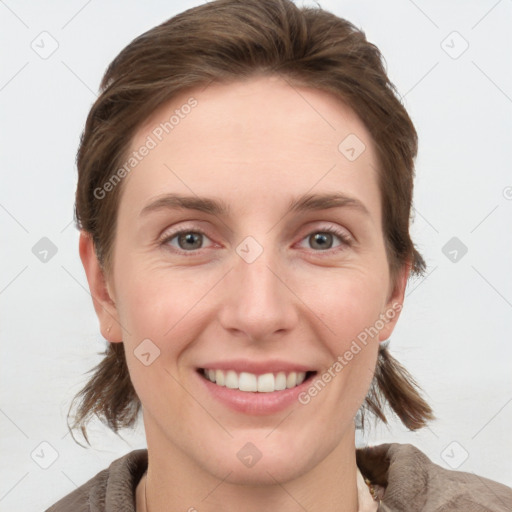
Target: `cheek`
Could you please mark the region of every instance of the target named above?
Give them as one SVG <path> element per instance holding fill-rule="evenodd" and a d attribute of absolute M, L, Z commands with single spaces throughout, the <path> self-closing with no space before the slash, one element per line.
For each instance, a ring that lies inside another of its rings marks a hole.
<path fill-rule="evenodd" d="M 378 276 L 363 269 L 338 269 L 330 275 L 318 276 L 304 292 L 308 298 L 304 301 L 320 318 L 330 334 L 337 353 L 345 348 L 348 343 L 362 333 L 369 331 L 368 340 L 376 333 L 369 328 L 375 325 L 381 311 L 382 303 L 385 292 L 384 284 Z"/>
<path fill-rule="evenodd" d="M 121 322 L 128 332 L 123 339 L 130 378 L 139 397 L 147 410 L 154 414 L 161 409 L 161 397 L 173 397 L 172 414 L 185 416 L 193 405 L 188 399 L 179 383 L 186 378 L 185 372 L 189 369 L 183 364 L 183 356 L 193 344 L 201 327 L 201 307 L 194 307 L 206 292 L 187 279 L 179 279 L 170 271 L 166 274 L 161 272 L 157 273 L 135 266 L 129 269 L 125 265 L 126 277 L 119 289 L 119 297 L 118 310 Z"/>
<path fill-rule="evenodd" d="M 318 286 L 312 287 L 307 302 L 322 321 L 321 329 L 324 345 L 330 356 L 329 366 L 322 373 L 329 382 L 327 386 L 333 391 L 330 395 L 331 408 L 327 407 L 326 411 L 334 411 L 341 421 L 348 410 L 355 413 L 364 399 L 373 376 L 378 350 L 379 316 L 381 312 L 382 300 L 385 293 L 382 282 L 375 273 L 347 272 L 338 272 L 338 276 L 328 280 L 316 280 Z M 330 413 L 326 413 L 325 421 L 327 421 Z"/>
<path fill-rule="evenodd" d="M 203 275 L 196 271 L 184 273 L 174 269 L 148 269 L 133 264 L 132 268 L 124 267 L 126 278 L 120 288 L 118 310 L 121 322 L 129 334 L 122 340 L 133 349 L 145 339 L 149 339 L 161 349 L 161 356 L 170 359 L 169 363 L 173 365 L 180 353 L 187 345 L 189 340 L 194 338 L 194 328 L 201 325 L 201 311 L 206 302 L 204 298 L 215 283 L 211 276 Z"/>

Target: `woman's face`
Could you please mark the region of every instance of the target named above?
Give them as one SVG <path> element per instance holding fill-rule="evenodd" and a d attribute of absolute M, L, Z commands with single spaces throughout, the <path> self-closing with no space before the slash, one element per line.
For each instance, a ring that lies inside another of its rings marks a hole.
<path fill-rule="evenodd" d="M 138 161 L 123 179 L 113 257 L 113 273 L 107 277 L 111 300 L 98 309 L 103 334 L 110 342 L 124 342 L 130 377 L 143 406 L 148 447 L 159 446 L 154 457 L 178 457 L 182 465 L 222 478 L 231 471 L 230 481 L 251 482 L 289 479 L 348 449 L 354 450 L 354 417 L 364 399 L 373 375 L 380 340 L 388 339 L 397 320 L 407 277 L 406 270 L 394 289 L 390 280 L 383 236 L 375 150 L 366 127 L 350 109 L 329 93 L 291 85 L 277 77 L 263 77 L 226 85 L 212 85 L 187 92 L 156 112 L 136 135 L 131 145 Z M 186 207 L 178 207 L 174 195 L 186 197 Z M 352 198 L 344 202 L 335 196 Z"/>

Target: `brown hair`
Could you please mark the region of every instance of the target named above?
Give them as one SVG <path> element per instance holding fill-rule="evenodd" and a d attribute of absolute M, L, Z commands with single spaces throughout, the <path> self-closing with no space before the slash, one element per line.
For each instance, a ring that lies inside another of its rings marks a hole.
<path fill-rule="evenodd" d="M 417 152 L 417 133 L 385 70 L 382 57 L 377 47 L 367 41 L 365 34 L 349 22 L 317 7 L 298 8 L 291 0 L 216 0 L 185 11 L 134 39 L 110 64 L 101 82 L 101 93 L 90 110 L 77 154 L 78 179 L 75 210 L 77 227 L 92 235 L 98 260 L 107 276 L 112 268 L 111 254 L 116 230 L 116 218 L 122 183 L 99 200 L 95 192 L 111 179 L 124 161 L 135 132 L 159 106 L 188 89 L 213 82 L 227 83 L 263 74 L 282 76 L 291 84 L 310 87 L 333 93 L 352 108 L 364 123 L 373 138 L 380 165 L 378 176 L 382 200 L 382 225 L 392 284 L 405 264 L 411 266 L 411 275 L 423 275 L 426 265 L 409 236 L 415 159 Z M 94 375 L 73 400 L 82 399 L 72 428 L 79 426 L 88 443 L 85 423 L 94 414 L 114 430 L 135 425 L 141 404 L 130 379 L 122 343 L 110 343 L 101 362 L 93 369 Z M 430 407 L 419 394 L 419 388 L 407 371 L 385 349 L 381 347 L 372 384 L 362 407 L 387 423 L 382 404 L 388 405 L 410 430 L 419 429 L 434 417 Z"/>

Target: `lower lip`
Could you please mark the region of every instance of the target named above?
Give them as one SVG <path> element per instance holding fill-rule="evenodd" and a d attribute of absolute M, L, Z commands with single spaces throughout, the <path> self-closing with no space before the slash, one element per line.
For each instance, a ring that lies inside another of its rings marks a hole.
<path fill-rule="evenodd" d="M 217 385 L 196 372 L 198 376 L 208 391 L 218 401 L 235 411 L 251 415 L 270 415 L 284 410 L 295 403 L 299 403 L 298 399 L 299 395 L 309 387 L 314 374 L 299 385 L 292 388 L 279 391 L 269 392 L 246 392 Z"/>

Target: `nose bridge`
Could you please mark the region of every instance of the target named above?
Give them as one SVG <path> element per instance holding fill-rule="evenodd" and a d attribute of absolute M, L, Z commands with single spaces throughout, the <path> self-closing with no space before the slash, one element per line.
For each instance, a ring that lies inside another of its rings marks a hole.
<path fill-rule="evenodd" d="M 284 266 L 280 264 L 278 251 L 269 247 L 264 247 L 251 237 L 247 237 L 236 249 L 233 271 L 229 273 L 228 294 L 222 308 L 221 319 L 225 328 L 242 331 L 249 337 L 255 339 L 261 339 L 272 334 L 277 331 L 290 329 L 298 317 L 293 299 L 294 295 L 285 287 L 286 277 L 282 275 Z"/>

